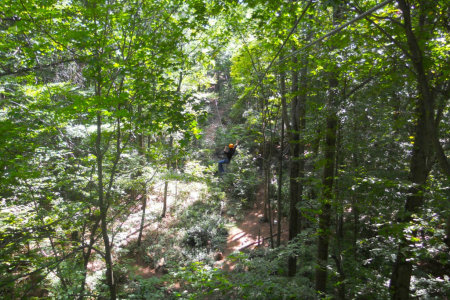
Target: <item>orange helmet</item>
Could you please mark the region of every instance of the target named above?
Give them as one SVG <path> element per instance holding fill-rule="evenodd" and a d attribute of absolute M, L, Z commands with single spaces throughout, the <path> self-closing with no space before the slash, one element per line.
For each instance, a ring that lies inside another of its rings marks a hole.
<path fill-rule="evenodd" d="M 234 148 L 234 144 L 229 144 L 229 148 Z"/>

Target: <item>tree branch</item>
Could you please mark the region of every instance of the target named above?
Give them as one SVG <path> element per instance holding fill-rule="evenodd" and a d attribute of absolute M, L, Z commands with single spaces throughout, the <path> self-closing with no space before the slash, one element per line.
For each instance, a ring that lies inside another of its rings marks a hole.
<path fill-rule="evenodd" d="M 79 61 L 79 59 L 77 58 L 70 58 L 72 59 L 67 59 L 55 62 L 45 65 L 40 65 L 32 67 L 19 69 L 17 70 L 9 70 L 0 74 L 0 77 L 8 76 L 13 75 L 17 75 L 30 72 L 48 68 L 51 67 L 70 62 Z"/>

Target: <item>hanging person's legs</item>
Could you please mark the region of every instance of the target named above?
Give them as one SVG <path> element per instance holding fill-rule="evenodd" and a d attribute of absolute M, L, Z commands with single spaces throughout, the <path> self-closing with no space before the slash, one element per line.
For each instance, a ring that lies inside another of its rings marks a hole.
<path fill-rule="evenodd" d="M 229 162 L 228 158 L 226 158 L 218 162 L 218 168 L 219 174 L 221 174 L 225 172 L 223 165 L 224 164 L 228 164 L 230 161 Z"/>

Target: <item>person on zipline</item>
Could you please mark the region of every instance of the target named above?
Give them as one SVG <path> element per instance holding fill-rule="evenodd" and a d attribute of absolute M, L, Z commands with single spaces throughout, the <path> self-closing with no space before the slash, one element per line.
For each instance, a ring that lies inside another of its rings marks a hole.
<path fill-rule="evenodd" d="M 235 144 L 230 144 L 227 146 L 225 146 L 224 151 L 225 157 L 224 159 L 219 161 L 218 164 L 218 168 L 219 174 L 223 174 L 225 171 L 223 165 L 224 164 L 229 164 L 232 158 L 236 152 L 236 148 L 238 145 L 239 140 L 238 142 L 237 140 Z"/>

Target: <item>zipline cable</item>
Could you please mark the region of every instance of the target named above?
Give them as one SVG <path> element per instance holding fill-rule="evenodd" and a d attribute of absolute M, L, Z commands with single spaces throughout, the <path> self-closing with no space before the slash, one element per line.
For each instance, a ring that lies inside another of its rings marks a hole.
<path fill-rule="evenodd" d="M 259 84 L 261 88 L 261 91 L 264 95 L 263 81 L 268 72 L 273 65 L 274 62 L 286 44 L 291 35 L 293 34 L 297 27 L 299 23 L 302 19 L 311 5 L 313 1 L 314 0 L 310 0 L 306 6 L 303 10 L 301 15 L 297 19 L 286 38 L 284 40 L 282 44 L 274 57 L 271 61 L 269 65 L 264 71 L 262 74 L 258 71 L 255 64 L 247 45 L 246 46 L 246 48 L 252 62 L 252 66 L 256 74 L 258 80 L 258 84 Z M 241 37 L 244 41 L 244 45 L 245 43 L 246 45 L 245 40 L 241 33 Z M 252 92 L 256 90 L 258 86 L 252 90 Z"/>
<path fill-rule="evenodd" d="M 283 61 L 297 54 L 314 45 L 339 32 L 343 29 L 356 22 L 393 1 L 394 0 L 387 0 L 373 7 L 367 11 L 359 15 L 353 19 L 334 29 L 323 36 L 299 49 L 279 59 L 276 64 L 274 62 L 286 43 L 289 37 L 290 37 L 308 8 L 312 1 L 309 2 L 308 5 L 292 29 L 290 33 L 283 43 L 279 50 L 276 54 L 267 68 L 260 78 L 258 77 L 259 81 L 261 82 L 267 74 L 270 69 L 275 65 L 277 65 L 283 63 Z"/>
<path fill-rule="evenodd" d="M 308 10 L 311 5 L 313 1 L 311 0 L 310 0 L 306 6 L 303 10 L 301 15 L 300 16 L 296 21 L 294 25 L 288 35 L 283 42 L 281 46 L 272 60 L 269 65 L 266 69 L 262 76 L 263 79 L 265 76 L 272 66 L 274 62 L 286 44 L 291 35 L 293 34 L 297 27 L 299 23 L 302 19 Z"/>
<path fill-rule="evenodd" d="M 334 29 L 328 33 L 314 41 L 295 51 L 284 57 L 277 62 L 279 63 L 283 62 L 286 59 L 291 57 L 320 42 L 329 37 L 337 33 L 343 29 L 365 17 L 375 11 L 385 6 L 394 0 L 387 0 L 377 5 L 365 12 L 359 15 L 353 19 L 338 27 Z"/>

